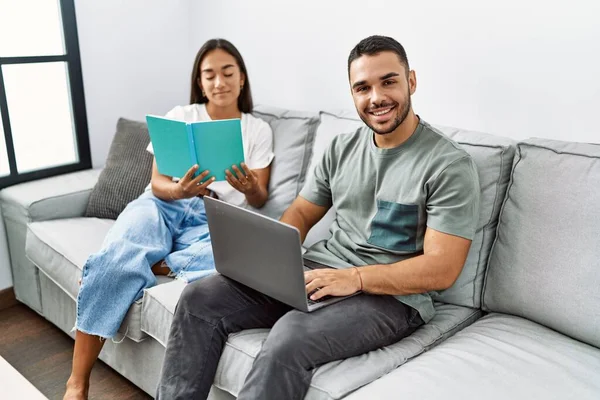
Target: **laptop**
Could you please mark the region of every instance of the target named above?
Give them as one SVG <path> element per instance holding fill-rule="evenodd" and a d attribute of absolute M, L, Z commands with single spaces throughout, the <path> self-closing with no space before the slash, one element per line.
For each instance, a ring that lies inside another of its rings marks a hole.
<path fill-rule="evenodd" d="M 316 301 L 309 299 L 306 292 L 304 270 L 333 267 L 303 259 L 299 231 L 294 227 L 246 209 L 232 205 L 217 199 L 205 196 L 204 201 L 209 227 L 216 269 L 219 273 L 262 293 L 304 312 L 310 312 L 353 296 L 327 296 Z"/>

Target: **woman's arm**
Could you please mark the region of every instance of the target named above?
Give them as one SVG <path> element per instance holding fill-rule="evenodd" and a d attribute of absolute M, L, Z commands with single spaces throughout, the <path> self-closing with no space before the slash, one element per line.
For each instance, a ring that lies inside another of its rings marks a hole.
<path fill-rule="evenodd" d="M 271 166 L 265 167 L 267 168 L 251 170 L 257 177 L 258 181 L 258 189 L 253 193 L 246 193 L 245 195 L 247 200 L 249 204 L 256 208 L 261 208 L 266 202 L 268 198 L 268 187 L 270 176 L 270 172 Z"/>

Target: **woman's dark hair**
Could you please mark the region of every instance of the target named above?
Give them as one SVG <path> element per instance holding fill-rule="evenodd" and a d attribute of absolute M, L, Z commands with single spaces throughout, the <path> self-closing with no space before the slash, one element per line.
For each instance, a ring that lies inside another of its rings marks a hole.
<path fill-rule="evenodd" d="M 246 67 L 242 57 L 240 53 L 232 43 L 224 39 L 211 39 L 204 44 L 199 50 L 197 54 L 194 62 L 191 80 L 191 87 L 190 104 L 200 104 L 207 103 L 208 99 L 204 96 L 198 83 L 200 76 L 200 66 L 205 56 L 211 51 L 217 49 L 221 49 L 225 51 L 235 58 L 239 68 L 244 77 L 244 84 L 238 99 L 238 107 L 241 112 L 246 113 L 251 113 L 253 108 L 253 103 L 252 99 L 250 83 Z"/>

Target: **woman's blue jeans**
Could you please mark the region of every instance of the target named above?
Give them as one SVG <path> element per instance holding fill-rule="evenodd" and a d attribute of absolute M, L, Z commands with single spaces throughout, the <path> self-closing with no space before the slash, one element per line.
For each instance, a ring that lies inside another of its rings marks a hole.
<path fill-rule="evenodd" d="M 75 329 L 88 334 L 108 338 L 115 336 L 130 306 L 143 295 L 144 290 L 155 285 L 157 281 L 151 269 L 154 264 L 164 259 L 174 276 L 187 282 L 193 281 L 214 273 L 214 261 L 203 199 L 199 198 L 187 199 L 168 202 L 155 197 L 150 191 L 146 191 L 137 199 L 131 202 L 120 215 L 106 237 L 100 251 L 90 256 L 83 267 L 83 275 L 77 301 L 77 317 Z"/>

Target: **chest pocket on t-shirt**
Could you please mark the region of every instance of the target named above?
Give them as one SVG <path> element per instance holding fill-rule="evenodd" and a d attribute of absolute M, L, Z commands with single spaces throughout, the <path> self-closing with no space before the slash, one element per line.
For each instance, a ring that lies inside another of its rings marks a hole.
<path fill-rule="evenodd" d="M 416 251 L 418 222 L 418 205 L 410 204 L 403 204 L 381 200 L 377 200 L 378 210 L 371 223 L 371 234 L 367 242 L 375 246 L 394 251 Z"/>

